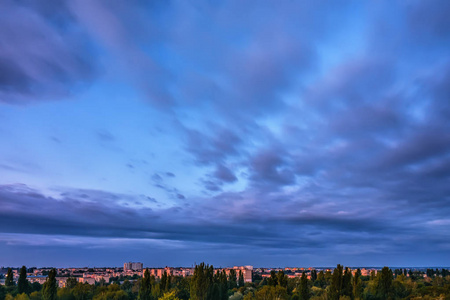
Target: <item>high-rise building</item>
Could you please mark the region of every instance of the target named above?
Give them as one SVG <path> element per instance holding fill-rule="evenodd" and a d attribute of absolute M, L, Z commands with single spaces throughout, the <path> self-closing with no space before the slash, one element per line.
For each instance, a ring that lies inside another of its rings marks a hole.
<path fill-rule="evenodd" d="M 128 262 L 124 263 L 124 272 L 133 271 L 142 271 L 143 269 L 143 263 L 139 262 Z"/>

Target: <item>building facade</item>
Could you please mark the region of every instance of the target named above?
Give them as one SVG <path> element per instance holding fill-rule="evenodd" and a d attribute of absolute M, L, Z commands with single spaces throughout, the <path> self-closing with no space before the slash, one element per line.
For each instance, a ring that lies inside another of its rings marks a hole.
<path fill-rule="evenodd" d="M 139 262 L 128 262 L 124 263 L 124 272 L 133 271 L 142 271 L 143 269 L 143 263 Z"/>

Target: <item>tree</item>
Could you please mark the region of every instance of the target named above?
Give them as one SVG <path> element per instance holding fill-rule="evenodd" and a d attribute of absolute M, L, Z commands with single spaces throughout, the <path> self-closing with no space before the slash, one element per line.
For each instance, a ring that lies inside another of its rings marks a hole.
<path fill-rule="evenodd" d="M 175 287 L 176 297 L 180 298 L 180 300 L 189 300 L 190 298 L 190 287 L 189 278 L 183 277 L 175 277 L 178 279 L 175 284 Z M 225 287 L 226 285 L 226 278 L 225 280 Z"/>
<path fill-rule="evenodd" d="M 325 275 L 323 271 L 324 270 L 321 270 L 318 275 L 316 284 L 315 285 L 320 287 L 323 288 L 325 286 L 326 282 Z"/>
<path fill-rule="evenodd" d="M 273 290 L 273 296 L 275 296 L 271 299 L 281 300 L 284 299 L 288 299 L 287 290 L 286 288 L 281 286 L 282 285 L 279 285 L 274 288 L 272 288 Z"/>
<path fill-rule="evenodd" d="M 353 278 L 352 284 L 353 286 L 353 292 L 354 296 L 356 299 L 360 299 L 362 296 L 362 285 L 361 274 L 361 270 L 358 268 Z"/>
<path fill-rule="evenodd" d="M 214 271 L 213 266 L 206 265 L 202 262 L 200 265 L 196 265 L 194 272 L 194 274 L 191 279 L 190 291 L 190 295 L 192 300 L 206 300 L 208 296 L 208 292 L 210 291 L 210 287 L 212 284 L 212 279 Z"/>
<path fill-rule="evenodd" d="M 381 271 L 381 275 L 377 286 L 377 296 L 381 299 L 388 299 L 391 297 L 392 293 L 392 286 L 393 276 L 392 271 L 388 267 L 384 267 Z"/>
<path fill-rule="evenodd" d="M 209 299 L 217 300 L 221 298 L 221 293 L 218 281 L 218 279 L 216 283 L 215 281 L 210 288 L 210 292 L 208 298 Z"/>
<path fill-rule="evenodd" d="M 330 285 L 332 280 L 333 275 L 332 274 L 330 270 L 328 270 L 326 271 L 324 276 L 326 285 Z"/>
<path fill-rule="evenodd" d="M 127 294 L 124 290 L 121 290 L 117 284 L 112 284 L 107 287 L 101 287 L 97 288 L 98 292 L 96 296 L 93 297 L 93 300 L 129 300 L 129 298 Z M 61 300 L 63 299 L 58 299 Z M 69 300 L 71 299 L 66 299 Z"/>
<path fill-rule="evenodd" d="M 393 281 L 391 289 L 392 289 L 392 298 L 395 299 L 402 299 L 407 297 L 408 296 L 410 291 L 407 288 L 403 283 L 404 278 L 403 277 L 403 273 L 402 275 L 397 278 L 397 279 Z M 434 279 L 438 278 L 442 279 L 443 278 L 437 277 Z"/>
<path fill-rule="evenodd" d="M 56 300 L 57 298 L 57 291 L 56 274 L 56 270 L 52 269 L 49 273 L 46 281 L 43 286 L 42 295 L 42 299 L 45 300 Z"/>
<path fill-rule="evenodd" d="M 274 287 L 270 285 L 265 285 L 267 286 L 264 286 L 255 293 L 255 299 L 258 300 L 270 300 L 274 299 L 273 294 Z"/>
<path fill-rule="evenodd" d="M 160 285 L 160 289 L 161 291 L 165 291 L 168 290 L 167 283 L 168 278 L 167 273 L 165 270 L 162 276 L 161 275 Z"/>
<path fill-rule="evenodd" d="M 352 300 L 354 296 L 353 295 L 352 278 L 352 274 L 349 268 L 347 267 L 346 266 L 342 280 L 342 285 L 341 296 L 349 296 Z"/>
<path fill-rule="evenodd" d="M 227 276 L 225 270 L 222 270 L 219 275 L 220 294 L 221 295 L 220 298 L 222 300 L 227 300 L 228 298 L 228 287 Z"/>
<path fill-rule="evenodd" d="M 4 286 L 2 285 L 0 285 L 0 299 L 4 299 L 7 293 L 7 292 Z"/>
<path fill-rule="evenodd" d="M 172 276 L 170 274 L 167 276 L 166 285 L 166 291 L 169 291 L 171 287 Z"/>
<path fill-rule="evenodd" d="M 76 286 L 78 281 L 77 280 L 76 278 L 70 277 L 66 280 L 66 286 L 68 289 L 72 289 Z"/>
<path fill-rule="evenodd" d="M 76 300 L 83 300 L 92 299 L 93 290 L 93 286 L 92 286 L 87 283 L 77 283 L 77 285 L 73 288 L 72 292 L 75 297 Z"/>
<path fill-rule="evenodd" d="M 151 283 L 150 276 L 148 268 L 146 268 L 145 272 L 144 270 L 144 275 L 142 279 L 141 278 L 141 283 L 139 289 L 138 299 L 141 300 L 151 300 L 151 291 L 152 287 Z"/>
<path fill-rule="evenodd" d="M 22 268 L 20 270 L 18 282 L 18 293 L 20 294 L 24 293 L 28 294 L 29 292 L 29 283 L 27 279 L 27 270 L 25 266 L 22 266 Z"/>
<path fill-rule="evenodd" d="M 314 268 L 312 271 L 311 269 L 311 281 L 314 282 L 317 280 L 317 272 Z"/>
<path fill-rule="evenodd" d="M 58 290 L 57 293 L 58 300 L 75 300 L 75 298 L 72 292 L 69 288 L 62 288 Z"/>
<path fill-rule="evenodd" d="M 270 276 L 267 281 L 269 286 L 274 286 L 278 285 L 278 280 L 276 272 L 273 269 L 270 274 Z"/>
<path fill-rule="evenodd" d="M 237 275 L 235 270 L 233 269 L 231 269 L 228 276 L 228 281 L 229 289 L 233 289 L 237 287 Z"/>
<path fill-rule="evenodd" d="M 376 274 L 375 270 L 372 270 L 370 274 L 370 280 L 375 280 L 376 276 Z"/>
<path fill-rule="evenodd" d="M 342 288 L 343 274 L 343 268 L 339 263 L 336 268 L 334 270 L 332 277 L 331 285 L 329 287 L 329 299 L 334 300 L 339 300 L 339 299 L 341 295 Z"/>
<path fill-rule="evenodd" d="M 131 282 L 127 279 L 125 280 L 124 281 L 121 286 L 121 289 L 127 291 L 131 290 L 132 286 L 133 286 Z"/>
<path fill-rule="evenodd" d="M 157 300 L 180 300 L 180 299 L 176 297 L 175 292 L 176 291 L 173 291 L 169 293 L 166 293 L 161 297 Z"/>
<path fill-rule="evenodd" d="M 33 282 L 31 285 L 31 292 L 37 291 L 37 292 L 41 291 L 42 287 L 42 285 L 38 282 Z"/>
<path fill-rule="evenodd" d="M 5 282 L 5 286 L 7 287 L 14 286 L 13 276 L 12 269 L 10 268 L 8 268 L 6 277 Z"/>
<path fill-rule="evenodd" d="M 255 299 L 258 300 L 277 300 L 288 299 L 288 297 L 286 289 L 279 285 L 275 286 L 275 287 L 267 285 L 265 286 L 264 286 L 259 290 L 255 293 Z"/>
<path fill-rule="evenodd" d="M 287 278 L 287 277 L 283 271 L 282 270 L 277 273 L 277 279 L 278 285 L 279 285 L 286 288 L 288 283 Z"/>
<path fill-rule="evenodd" d="M 25 293 L 22 293 L 18 295 L 13 299 L 16 300 L 30 300 L 29 296 Z"/>
<path fill-rule="evenodd" d="M 243 287 L 245 283 L 244 280 L 244 278 L 242 270 L 239 270 L 239 278 L 238 283 L 239 287 Z"/>
<path fill-rule="evenodd" d="M 300 299 L 303 300 L 308 300 L 310 297 L 310 290 L 308 284 L 308 280 L 305 272 L 303 272 L 300 281 Z"/>
<path fill-rule="evenodd" d="M 40 300 L 42 299 L 41 294 L 40 292 L 36 291 L 35 291 L 31 293 L 30 296 L 30 300 Z"/>

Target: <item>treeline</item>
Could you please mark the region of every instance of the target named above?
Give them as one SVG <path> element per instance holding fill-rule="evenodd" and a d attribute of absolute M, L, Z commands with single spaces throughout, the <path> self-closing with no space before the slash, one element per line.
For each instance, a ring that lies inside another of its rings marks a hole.
<path fill-rule="evenodd" d="M 121 280 L 115 277 L 111 283 L 100 282 L 93 285 L 78 282 L 76 278 L 68 278 L 64 288 L 58 288 L 56 280 L 56 270 L 51 270 L 44 285 L 37 283 L 30 284 L 27 279 L 25 266 L 21 268 L 17 285 L 13 281 L 12 269 L 8 269 L 5 281 L 5 286 L 0 286 L 0 299 L 11 300 L 190 300 L 272 300 L 276 299 L 293 300 L 357 300 L 361 299 L 376 300 L 399 299 L 445 299 L 450 300 L 450 275 L 447 269 L 438 270 L 428 269 L 426 273 L 416 271 L 397 269 L 393 271 L 387 267 L 378 272 L 373 271 L 370 276 L 362 276 L 360 269 L 353 273 L 349 268 L 338 265 L 333 272 L 312 270 L 308 277 L 305 271 L 301 277 L 290 278 L 282 271 L 277 272 L 272 271 L 269 277 L 263 278 L 255 273 L 253 283 L 245 283 L 243 274 L 231 269 L 228 275 L 224 270 L 215 270 L 213 266 L 202 264 L 195 266 L 194 275 L 186 278 L 165 274 L 159 279 L 151 276 L 147 268 L 142 278 Z"/>

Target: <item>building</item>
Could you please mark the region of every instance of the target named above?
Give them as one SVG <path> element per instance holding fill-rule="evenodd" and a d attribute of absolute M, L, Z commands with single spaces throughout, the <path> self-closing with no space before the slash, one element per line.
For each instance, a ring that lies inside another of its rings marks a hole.
<path fill-rule="evenodd" d="M 125 273 L 129 271 L 142 271 L 143 269 L 143 263 L 139 262 L 127 262 L 125 263 L 124 264 L 124 271 Z"/>
<path fill-rule="evenodd" d="M 83 278 L 78 278 L 78 282 L 83 283 L 87 283 L 93 285 L 95 284 L 95 278 L 89 277 L 81 277 Z"/>
<path fill-rule="evenodd" d="M 220 271 L 224 270 L 228 277 L 231 271 L 233 268 L 236 274 L 236 280 L 240 279 L 239 278 L 239 274 L 241 271 L 244 279 L 244 282 L 252 282 L 252 278 L 253 268 L 252 266 L 236 266 L 232 268 L 216 269 L 215 272 L 222 272 Z"/>

